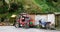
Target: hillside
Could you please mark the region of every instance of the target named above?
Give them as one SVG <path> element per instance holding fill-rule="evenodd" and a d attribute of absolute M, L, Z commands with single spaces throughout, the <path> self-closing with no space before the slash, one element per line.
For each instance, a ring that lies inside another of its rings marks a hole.
<path fill-rule="evenodd" d="M 47 13 L 51 12 L 49 13 L 54 12 L 60 12 L 60 0 L 3 0 L 5 1 L 1 0 L 0 1 L 0 5 L 1 3 L 0 8 L 0 17 L 1 15 L 5 16 L 3 15 L 10 16 L 13 14 L 17 14 L 16 15 L 20 13 L 26 12 L 27 13 Z"/>
<path fill-rule="evenodd" d="M 35 3 L 38 4 L 39 7 L 43 9 L 41 10 L 44 12 L 60 12 L 60 0 L 34 0 Z"/>

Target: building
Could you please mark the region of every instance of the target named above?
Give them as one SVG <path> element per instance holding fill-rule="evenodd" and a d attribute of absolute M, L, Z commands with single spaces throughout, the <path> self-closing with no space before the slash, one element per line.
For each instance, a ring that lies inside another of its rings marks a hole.
<path fill-rule="evenodd" d="M 33 21 L 34 25 L 38 25 L 39 24 L 39 20 L 41 20 L 41 19 L 47 22 L 50 22 L 55 25 L 55 14 L 53 13 L 39 13 L 35 14 L 30 14 L 31 19 L 33 19 Z"/>

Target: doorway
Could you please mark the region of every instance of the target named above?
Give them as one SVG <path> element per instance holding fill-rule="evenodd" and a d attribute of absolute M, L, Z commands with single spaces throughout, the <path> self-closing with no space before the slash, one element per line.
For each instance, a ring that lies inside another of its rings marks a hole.
<path fill-rule="evenodd" d="M 60 15 L 55 15 L 56 19 L 55 17 L 56 22 L 55 20 L 55 25 L 56 27 L 60 27 Z"/>

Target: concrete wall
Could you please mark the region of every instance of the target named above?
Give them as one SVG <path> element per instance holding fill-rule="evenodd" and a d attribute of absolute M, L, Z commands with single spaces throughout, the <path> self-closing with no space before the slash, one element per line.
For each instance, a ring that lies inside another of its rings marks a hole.
<path fill-rule="evenodd" d="M 50 23 L 55 24 L 55 15 L 53 14 L 48 14 L 48 22 L 52 22 Z"/>
<path fill-rule="evenodd" d="M 39 24 L 39 20 L 43 21 L 50 22 L 53 24 L 55 24 L 55 15 L 53 14 L 48 14 L 44 15 L 35 15 L 35 25 L 38 25 Z"/>
<path fill-rule="evenodd" d="M 39 20 L 45 19 L 43 20 L 47 21 L 47 15 L 35 15 L 35 25 L 39 24 Z"/>

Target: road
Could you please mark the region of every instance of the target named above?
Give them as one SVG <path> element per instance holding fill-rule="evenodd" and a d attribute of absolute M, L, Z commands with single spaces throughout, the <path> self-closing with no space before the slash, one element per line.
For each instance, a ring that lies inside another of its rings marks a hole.
<path fill-rule="evenodd" d="M 0 32 L 60 32 L 60 31 L 54 30 L 49 30 L 41 29 L 31 28 L 27 29 L 21 28 L 16 28 L 13 26 L 0 26 Z"/>

